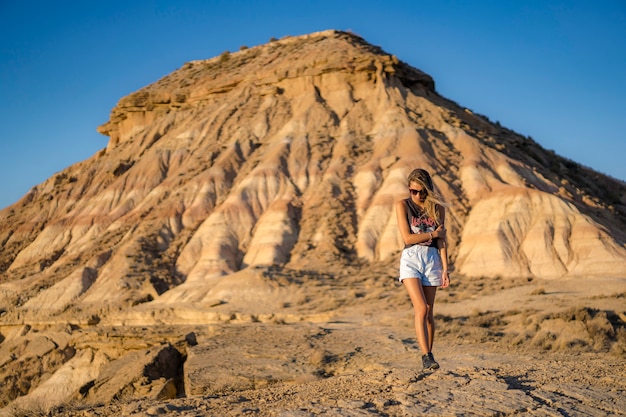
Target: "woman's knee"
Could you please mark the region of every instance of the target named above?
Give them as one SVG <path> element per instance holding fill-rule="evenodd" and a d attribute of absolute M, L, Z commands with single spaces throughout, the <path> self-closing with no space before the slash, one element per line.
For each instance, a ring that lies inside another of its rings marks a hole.
<path fill-rule="evenodd" d="M 426 319 L 430 325 L 434 326 L 435 324 L 435 322 L 433 314 L 428 314 L 426 317 Z"/>
<path fill-rule="evenodd" d="M 417 305 L 419 306 L 414 306 L 414 310 L 415 316 L 421 318 L 421 319 L 425 319 L 428 315 L 429 310 L 427 305 Z"/>
<path fill-rule="evenodd" d="M 430 306 L 426 305 L 422 309 L 419 314 L 422 317 L 426 320 L 432 323 L 434 323 L 434 317 L 433 310 Z"/>

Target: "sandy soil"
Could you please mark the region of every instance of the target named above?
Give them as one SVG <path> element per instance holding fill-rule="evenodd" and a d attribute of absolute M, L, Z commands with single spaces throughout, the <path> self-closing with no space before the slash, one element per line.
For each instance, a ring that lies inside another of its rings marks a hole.
<path fill-rule="evenodd" d="M 409 344 L 403 353 L 391 358 L 382 357 L 375 352 L 366 352 L 361 347 L 353 357 L 341 359 L 351 362 L 349 369 L 313 381 L 282 384 L 256 389 L 212 395 L 201 395 L 164 402 L 136 401 L 96 407 L 89 409 L 59 410 L 61 416 L 112 416 L 116 415 L 149 416 L 163 415 L 194 416 L 254 415 L 258 416 L 373 415 L 385 416 L 450 415 L 500 416 L 512 414 L 558 416 L 597 415 L 626 415 L 626 374 L 623 360 L 594 354 L 512 354 L 476 344 L 448 345 L 441 344 L 437 354 L 442 368 L 432 373 L 420 373 L 415 348 Z"/>
<path fill-rule="evenodd" d="M 380 283 L 381 276 L 372 271 L 372 277 L 351 278 L 328 287 L 321 284 L 309 286 L 308 294 L 318 293 L 297 307 L 304 318 L 300 323 L 275 320 L 222 323 L 194 327 L 200 356 L 206 362 L 203 368 L 211 382 L 200 393 L 166 401 L 136 400 L 89 406 L 68 406 L 55 410 L 52 415 L 79 416 L 220 416 L 239 415 L 262 416 L 373 416 L 458 415 L 487 416 L 526 415 L 551 416 L 626 415 L 626 280 L 594 280 L 594 286 L 582 286 L 579 281 L 493 280 L 455 277 L 451 288 L 439 291 L 436 311 L 438 330 L 434 353 L 442 369 L 426 373 L 421 371 L 420 354 L 412 328 L 412 309 L 403 288 L 393 279 Z M 244 373 L 258 375 L 258 380 L 252 388 L 237 377 Z M 191 329 L 173 326 L 169 332 L 184 334 Z M 332 314 L 314 316 L 312 312 L 334 309 Z"/>

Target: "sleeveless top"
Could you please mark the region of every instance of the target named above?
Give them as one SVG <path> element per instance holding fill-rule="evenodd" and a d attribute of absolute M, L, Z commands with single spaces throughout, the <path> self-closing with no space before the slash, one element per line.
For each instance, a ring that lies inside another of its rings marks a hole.
<path fill-rule="evenodd" d="M 407 220 L 411 234 L 416 234 L 434 232 L 437 227 L 436 221 L 428 216 L 425 211 L 424 211 L 411 200 L 411 198 L 407 198 L 403 200 L 407 208 Z M 435 247 L 437 246 L 437 237 L 421 243 L 417 245 Z M 412 244 L 405 245 L 405 249 L 412 246 Z"/>

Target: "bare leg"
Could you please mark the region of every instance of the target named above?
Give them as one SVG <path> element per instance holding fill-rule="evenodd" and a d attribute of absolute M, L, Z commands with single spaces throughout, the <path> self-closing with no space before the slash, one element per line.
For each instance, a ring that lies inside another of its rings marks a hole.
<path fill-rule="evenodd" d="M 429 337 L 433 323 L 427 323 L 428 312 L 429 308 L 427 302 L 424 291 L 425 288 L 434 288 L 432 287 L 427 287 L 423 288 L 419 279 L 415 278 L 407 278 L 402 281 L 406 288 L 413 305 L 414 313 L 414 323 L 417 340 L 421 350 L 425 354 L 429 353 L 432 345 Z M 433 292 L 432 297 L 434 302 L 434 294 Z"/>
<path fill-rule="evenodd" d="M 431 286 L 423 286 L 422 288 L 426 303 L 428 307 L 428 311 L 426 319 L 426 324 L 428 336 L 429 348 L 428 352 L 431 352 L 433 347 L 435 330 L 434 311 L 434 304 L 437 287 Z"/>

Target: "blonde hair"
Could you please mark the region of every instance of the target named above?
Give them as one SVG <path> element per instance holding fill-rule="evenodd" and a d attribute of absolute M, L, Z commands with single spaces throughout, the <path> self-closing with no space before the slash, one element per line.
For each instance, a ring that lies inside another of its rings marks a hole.
<path fill-rule="evenodd" d="M 438 206 L 445 207 L 445 204 L 442 197 L 434 188 L 431 176 L 426 170 L 418 168 L 413 170 L 408 177 L 408 186 L 413 182 L 420 184 L 422 188 L 428 191 L 424 204 L 424 210 L 429 217 L 436 221 L 437 225 L 439 225 L 439 217 L 437 209 Z"/>

